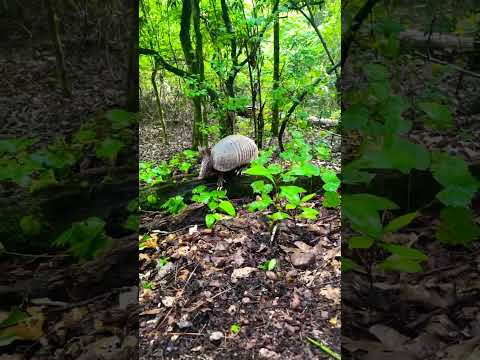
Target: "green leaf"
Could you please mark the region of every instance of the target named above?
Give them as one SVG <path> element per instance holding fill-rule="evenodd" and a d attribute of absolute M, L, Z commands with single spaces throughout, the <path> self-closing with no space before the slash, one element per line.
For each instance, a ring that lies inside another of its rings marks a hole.
<path fill-rule="evenodd" d="M 231 325 L 230 330 L 232 334 L 236 334 L 240 332 L 240 325 L 236 323 Z"/>
<path fill-rule="evenodd" d="M 95 217 L 90 217 L 84 221 L 76 222 L 72 224 L 70 228 L 63 232 L 57 239 L 53 241 L 53 245 L 61 247 L 67 247 L 69 252 L 75 257 L 80 260 L 90 260 L 92 259 L 103 250 L 111 245 L 112 241 L 106 234 L 104 229 L 105 223 L 102 219 Z"/>
<path fill-rule="evenodd" d="M 106 138 L 96 150 L 96 155 L 98 158 L 105 159 L 115 159 L 117 156 L 120 150 L 124 147 L 124 143 L 122 141 L 111 138 Z"/>
<path fill-rule="evenodd" d="M 419 108 L 426 113 L 425 123 L 432 128 L 439 130 L 445 130 L 453 128 L 454 124 L 452 115 L 449 109 L 445 106 L 441 104 L 429 102 L 425 102 L 418 104 Z"/>
<path fill-rule="evenodd" d="M 193 195 L 194 194 L 199 194 L 206 191 L 207 190 L 207 186 L 205 185 L 200 185 L 196 187 L 192 190 Z"/>
<path fill-rule="evenodd" d="M 371 238 L 367 236 L 353 236 L 355 237 L 351 237 L 348 241 L 350 250 L 351 249 L 367 249 L 371 247 L 374 243 L 374 239 Z"/>
<path fill-rule="evenodd" d="M 320 159 L 324 160 L 328 160 L 329 159 L 331 154 L 331 150 L 327 147 L 322 145 L 320 145 L 316 147 L 317 154 L 318 154 Z"/>
<path fill-rule="evenodd" d="M 323 198 L 322 205 L 327 208 L 334 208 L 340 205 L 340 195 L 336 192 L 335 192 L 328 191 L 324 193 Z"/>
<path fill-rule="evenodd" d="M 258 266 L 261 269 L 267 271 L 267 270 L 270 271 L 274 270 L 277 264 L 277 260 L 274 258 L 264 262 Z"/>
<path fill-rule="evenodd" d="M 300 165 L 295 165 L 284 175 L 289 176 L 307 176 L 305 177 L 317 176 L 321 173 L 319 167 L 311 163 L 307 162 L 304 163 Z"/>
<path fill-rule="evenodd" d="M 387 67 L 383 65 L 374 63 L 365 64 L 363 70 L 365 74 L 370 82 L 379 81 L 388 81 L 389 77 L 390 77 L 390 73 Z"/>
<path fill-rule="evenodd" d="M 40 233 L 42 229 L 42 225 L 40 221 L 36 217 L 32 215 L 28 215 L 21 218 L 20 222 L 20 226 L 22 230 L 23 233 L 27 235 L 36 235 Z"/>
<path fill-rule="evenodd" d="M 273 186 L 270 184 L 264 184 L 266 183 L 262 180 L 259 180 L 254 182 L 250 185 L 255 193 L 266 194 L 270 193 L 273 189 Z"/>
<path fill-rule="evenodd" d="M 244 171 L 245 174 L 256 176 L 261 176 L 265 177 L 271 181 L 273 184 L 274 182 L 274 180 L 269 170 L 262 165 L 252 165 L 250 168 Z"/>
<path fill-rule="evenodd" d="M 231 216 L 235 216 L 236 215 L 236 211 L 234 207 L 230 201 L 221 201 L 219 204 L 219 208 L 222 209 L 226 213 Z"/>
<path fill-rule="evenodd" d="M 126 207 L 127 211 L 131 213 L 136 212 L 139 210 L 139 203 L 138 198 L 133 198 L 135 199 L 130 200 Z"/>
<path fill-rule="evenodd" d="M 38 140 L 34 139 L 18 138 L 20 139 L 0 139 L 0 154 L 5 153 L 15 154 L 27 149 L 33 144 L 37 142 L 37 141 Z"/>
<path fill-rule="evenodd" d="M 54 171 L 51 169 L 48 170 L 42 173 L 38 179 L 33 180 L 30 186 L 30 192 L 35 192 L 58 184 L 58 182 L 55 177 Z"/>
<path fill-rule="evenodd" d="M 212 228 L 215 223 L 223 217 L 220 214 L 216 213 L 213 214 L 207 214 L 205 217 L 205 221 L 207 228 Z"/>
<path fill-rule="evenodd" d="M 289 215 L 283 212 L 282 212 L 279 211 L 267 216 L 273 221 L 280 221 L 289 218 Z"/>
<path fill-rule="evenodd" d="M 374 238 L 378 238 L 383 231 L 378 211 L 394 209 L 398 208 L 398 206 L 386 198 L 376 196 L 369 194 L 357 194 L 351 195 L 345 194 L 343 197 L 342 215 L 349 219 L 353 229 Z"/>
<path fill-rule="evenodd" d="M 406 246 L 394 244 L 384 243 L 382 243 L 382 247 L 386 250 L 393 254 L 398 256 L 399 257 L 408 259 L 412 260 L 421 261 L 427 260 L 428 257 L 422 252 L 419 250 L 411 248 Z"/>
<path fill-rule="evenodd" d="M 0 323 L 0 329 L 9 327 L 15 325 L 20 322 L 28 318 L 28 316 L 29 315 L 15 307 L 10 312 L 6 318 L 1 322 Z"/>
<path fill-rule="evenodd" d="M 432 154 L 432 164 L 431 168 L 435 179 L 437 181 L 443 186 L 447 188 L 451 186 L 455 186 L 462 187 L 466 189 L 465 193 L 478 189 L 479 183 L 477 179 L 471 175 L 468 165 L 463 158 L 438 151 L 434 151 Z M 448 201 L 452 201 L 446 193 L 442 197 Z M 454 189 L 450 189 L 447 191 L 457 191 Z M 465 194 L 462 194 L 461 197 L 465 197 Z"/>
<path fill-rule="evenodd" d="M 338 189 L 341 183 L 335 171 L 329 169 L 325 169 L 320 174 L 321 178 L 324 182 L 323 188 L 325 191 L 329 191 L 334 192 Z"/>
<path fill-rule="evenodd" d="M 359 130 L 364 128 L 367 123 L 369 119 L 370 115 L 369 111 L 367 107 L 359 104 L 355 104 L 348 107 L 342 115 L 342 124 L 346 130 Z"/>
<path fill-rule="evenodd" d="M 257 210 L 262 211 L 268 208 L 273 202 L 273 201 L 269 195 L 265 194 L 263 194 L 260 200 L 255 201 L 251 202 L 248 206 L 248 211 L 252 212 Z"/>
<path fill-rule="evenodd" d="M 398 217 L 389 222 L 389 224 L 385 227 L 385 231 L 388 232 L 394 232 L 406 226 L 411 223 L 414 219 L 420 215 L 420 213 L 418 212 L 413 212 Z"/>
<path fill-rule="evenodd" d="M 307 202 L 312 199 L 312 198 L 316 196 L 316 193 L 312 193 L 312 194 L 305 195 L 305 196 L 301 198 L 301 202 L 303 203 Z"/>
<path fill-rule="evenodd" d="M 437 239 L 445 245 L 452 246 L 460 245 L 465 247 L 470 248 L 474 240 L 478 239 L 480 235 L 480 228 L 476 223 L 473 217 L 473 213 L 469 208 L 448 207 L 443 209 L 440 215 L 441 222 L 436 234 Z"/>
<path fill-rule="evenodd" d="M 138 231 L 139 227 L 139 216 L 136 214 L 130 214 L 127 219 L 123 225 L 124 228 L 131 231 Z"/>
<path fill-rule="evenodd" d="M 361 267 L 361 266 L 357 264 L 357 263 L 350 259 L 345 257 L 341 257 L 341 270 L 342 274 L 356 269 L 360 269 Z"/>
<path fill-rule="evenodd" d="M 20 337 L 12 333 L 13 334 L 10 334 L 0 335 L 0 347 L 7 346 L 14 342 L 15 340 L 20 339 L 21 339 Z"/>
<path fill-rule="evenodd" d="M 418 273 L 423 271 L 423 269 L 417 261 L 406 258 L 400 257 L 395 257 L 393 256 L 388 258 L 379 264 L 379 268 L 388 271 L 396 271 L 410 273 Z"/>
<path fill-rule="evenodd" d="M 105 113 L 105 118 L 111 122 L 112 123 L 112 127 L 114 130 L 118 130 L 127 127 L 133 122 L 135 118 L 135 114 L 121 109 L 112 109 L 114 110 L 110 110 Z"/>
<path fill-rule="evenodd" d="M 147 196 L 147 202 L 151 204 L 155 204 L 156 203 L 158 199 L 157 198 L 154 194 L 151 194 Z"/>
<path fill-rule="evenodd" d="M 327 346 L 314 339 L 307 337 L 307 341 L 308 341 L 312 344 L 320 349 L 329 355 L 336 360 L 341 360 L 341 355 L 337 353 L 331 349 Z"/>
<path fill-rule="evenodd" d="M 472 199 L 477 191 L 477 185 L 466 186 L 462 186 L 452 185 L 454 186 L 449 186 L 439 192 L 436 196 L 444 205 L 454 207 L 467 207 L 471 204 Z"/>
<path fill-rule="evenodd" d="M 302 208 L 302 212 L 299 216 L 299 218 L 303 218 L 307 219 L 314 220 L 316 219 L 319 213 L 319 211 L 313 208 Z"/>

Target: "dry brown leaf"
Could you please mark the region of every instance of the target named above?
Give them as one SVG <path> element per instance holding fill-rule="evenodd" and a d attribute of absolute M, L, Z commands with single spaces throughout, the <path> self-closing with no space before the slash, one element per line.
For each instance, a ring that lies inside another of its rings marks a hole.
<path fill-rule="evenodd" d="M 45 316 L 41 311 L 41 307 L 30 307 L 26 309 L 26 313 L 31 316 L 21 321 L 15 325 L 8 327 L 4 329 L 0 330 L 0 336 L 15 334 L 19 338 L 23 340 L 38 340 L 43 334 L 43 325 L 45 320 Z"/>

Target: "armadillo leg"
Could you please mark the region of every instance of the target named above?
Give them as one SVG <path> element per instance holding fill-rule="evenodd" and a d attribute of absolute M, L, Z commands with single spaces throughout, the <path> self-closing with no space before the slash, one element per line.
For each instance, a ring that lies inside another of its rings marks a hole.
<path fill-rule="evenodd" d="M 225 182 L 224 177 L 223 179 L 223 175 L 221 172 L 218 176 L 217 185 L 217 190 L 221 190 L 222 189 Z"/>

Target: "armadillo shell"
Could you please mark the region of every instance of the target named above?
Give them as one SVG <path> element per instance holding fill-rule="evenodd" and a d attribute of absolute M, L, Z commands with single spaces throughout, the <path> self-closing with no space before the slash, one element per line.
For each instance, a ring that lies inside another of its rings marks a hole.
<path fill-rule="evenodd" d="M 214 169 L 221 172 L 226 172 L 247 164 L 257 158 L 258 154 L 258 148 L 253 140 L 243 135 L 231 135 L 222 139 L 216 144 L 214 146 L 211 151 L 211 156 Z"/>

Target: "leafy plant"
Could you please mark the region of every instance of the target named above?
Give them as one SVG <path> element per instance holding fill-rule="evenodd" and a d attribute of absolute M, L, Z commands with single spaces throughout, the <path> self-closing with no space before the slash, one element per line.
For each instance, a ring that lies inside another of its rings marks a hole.
<path fill-rule="evenodd" d="M 201 185 L 192 190 L 193 195 L 192 197 L 192 201 L 199 203 L 207 204 L 209 209 L 210 213 L 206 215 L 205 220 L 207 228 L 212 228 L 216 222 L 222 219 L 225 216 L 217 211 L 221 211 L 226 214 L 230 216 L 236 216 L 236 211 L 232 203 L 227 198 L 225 190 L 217 190 L 209 191 L 205 185 Z"/>
<path fill-rule="evenodd" d="M 411 223 L 411 222 L 421 214 L 417 212 L 405 214 L 393 219 L 385 226 L 383 226 L 380 218 L 379 211 L 399 209 L 397 205 L 386 198 L 368 194 L 356 194 L 352 195 L 344 195 L 342 214 L 349 220 L 351 227 L 362 235 L 354 236 L 347 240 L 350 249 L 368 249 L 375 247 L 383 250 L 391 255 L 379 264 L 379 269 L 388 270 L 393 270 L 407 272 L 418 272 L 423 271 L 420 263 L 426 260 L 427 256 L 420 251 L 406 246 L 389 243 L 387 234 L 398 231 Z M 346 258 L 342 259 L 342 266 L 347 266 L 345 271 L 351 270 L 355 267 L 352 260 Z"/>
<path fill-rule="evenodd" d="M 105 223 L 102 219 L 95 217 L 91 217 L 83 221 L 73 223 L 70 228 L 63 232 L 57 239 L 53 241 L 53 245 L 60 247 L 66 247 L 71 254 L 78 260 L 91 260 L 101 252 L 110 246 L 112 242 L 105 232 Z"/>
<path fill-rule="evenodd" d="M 187 206 L 185 205 L 183 196 L 178 195 L 168 199 L 168 200 L 161 205 L 161 208 L 166 209 L 171 214 L 178 214 Z"/>
<path fill-rule="evenodd" d="M 268 260 L 259 265 L 259 268 L 265 271 L 270 271 L 274 270 L 277 265 L 277 260 L 273 258 L 273 259 Z"/>

